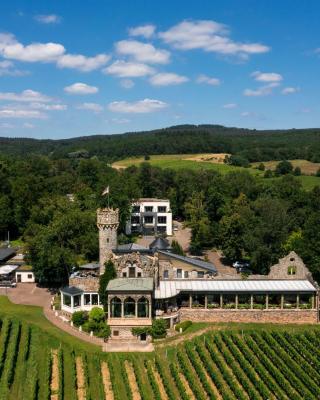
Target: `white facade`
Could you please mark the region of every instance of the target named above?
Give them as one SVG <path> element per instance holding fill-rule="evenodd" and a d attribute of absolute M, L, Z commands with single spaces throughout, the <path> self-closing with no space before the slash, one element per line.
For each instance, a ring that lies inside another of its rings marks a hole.
<path fill-rule="evenodd" d="M 33 272 L 31 271 L 16 271 L 16 282 L 19 283 L 34 283 L 35 281 L 35 277 Z"/>
<path fill-rule="evenodd" d="M 81 293 L 80 290 L 78 293 L 74 292 L 75 293 L 70 293 L 61 289 L 61 310 L 69 313 L 73 313 L 77 311 L 91 311 L 95 307 L 103 308 L 103 306 L 100 302 L 100 297 L 98 293 L 88 292 Z"/>
<path fill-rule="evenodd" d="M 135 232 L 147 235 L 165 234 L 168 236 L 172 236 L 172 214 L 169 200 L 153 199 L 142 198 L 132 204 L 131 217 L 126 226 L 126 234 L 136 233 Z"/>

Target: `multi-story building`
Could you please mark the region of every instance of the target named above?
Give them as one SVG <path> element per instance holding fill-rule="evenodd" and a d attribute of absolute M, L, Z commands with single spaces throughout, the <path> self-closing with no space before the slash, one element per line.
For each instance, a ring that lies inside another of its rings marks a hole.
<path fill-rule="evenodd" d="M 152 198 L 141 198 L 132 204 L 130 220 L 127 222 L 126 229 L 126 234 L 139 233 L 146 235 L 151 235 L 164 234 L 170 236 L 172 235 L 172 213 L 170 207 L 170 201 Z"/>

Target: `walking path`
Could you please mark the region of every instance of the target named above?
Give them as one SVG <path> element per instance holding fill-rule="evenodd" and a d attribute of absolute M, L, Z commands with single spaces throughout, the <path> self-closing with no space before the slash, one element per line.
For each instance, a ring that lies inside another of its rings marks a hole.
<path fill-rule="evenodd" d="M 43 307 L 43 314 L 52 324 L 71 335 L 89 343 L 103 347 L 104 343 L 103 339 L 92 336 L 84 332 L 80 332 L 77 328 L 73 327 L 68 323 L 63 321 L 59 316 L 59 311 L 56 317 L 56 312 L 51 309 L 51 303 L 53 295 L 48 289 L 36 287 L 36 284 L 17 284 L 17 288 L 0 289 L 0 294 L 7 295 L 10 301 L 15 304 L 41 306 Z"/>

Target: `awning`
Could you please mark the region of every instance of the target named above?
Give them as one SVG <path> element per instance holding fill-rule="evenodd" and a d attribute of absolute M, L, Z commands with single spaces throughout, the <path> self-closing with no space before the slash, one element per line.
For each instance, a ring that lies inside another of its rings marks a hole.
<path fill-rule="evenodd" d="M 242 293 L 240 292 L 259 293 L 271 293 L 300 292 L 316 292 L 316 289 L 309 280 L 304 280 L 202 280 L 176 280 L 170 281 L 162 280 L 155 292 L 155 299 L 163 299 L 173 297 L 182 292 L 216 292 L 220 293 L 227 292 Z"/>
<path fill-rule="evenodd" d="M 0 267 L 0 275 L 7 275 L 11 273 L 16 270 L 19 266 L 17 265 L 5 265 Z"/>

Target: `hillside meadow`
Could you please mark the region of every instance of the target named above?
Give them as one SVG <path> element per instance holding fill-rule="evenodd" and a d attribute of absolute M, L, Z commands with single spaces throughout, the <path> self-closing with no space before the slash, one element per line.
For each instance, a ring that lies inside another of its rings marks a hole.
<path fill-rule="evenodd" d="M 165 168 L 176 170 L 191 170 L 195 171 L 200 170 L 212 170 L 224 174 L 235 171 L 247 171 L 251 174 L 261 179 L 263 183 L 267 184 L 279 178 L 275 178 L 263 179 L 264 171 L 257 170 L 257 166 L 261 163 L 253 163 L 250 168 L 239 167 L 230 165 L 223 163 L 223 157 L 217 157 L 218 153 L 202 153 L 200 154 L 184 154 L 162 155 L 151 155 L 149 160 L 146 161 L 154 167 Z M 320 177 L 312 175 L 319 169 L 320 163 L 313 163 L 306 160 L 292 160 L 293 168 L 299 166 L 303 174 L 306 175 L 297 176 L 296 179 L 301 182 L 302 186 L 305 190 L 312 190 L 315 186 L 320 185 Z M 146 162 L 145 157 L 129 157 L 112 164 L 112 167 L 118 169 L 124 169 L 133 166 L 139 166 L 141 163 Z M 264 162 L 266 169 L 274 170 L 278 162 L 279 161 L 271 161 L 267 162 Z M 226 152 L 221 154 L 225 156 Z"/>

